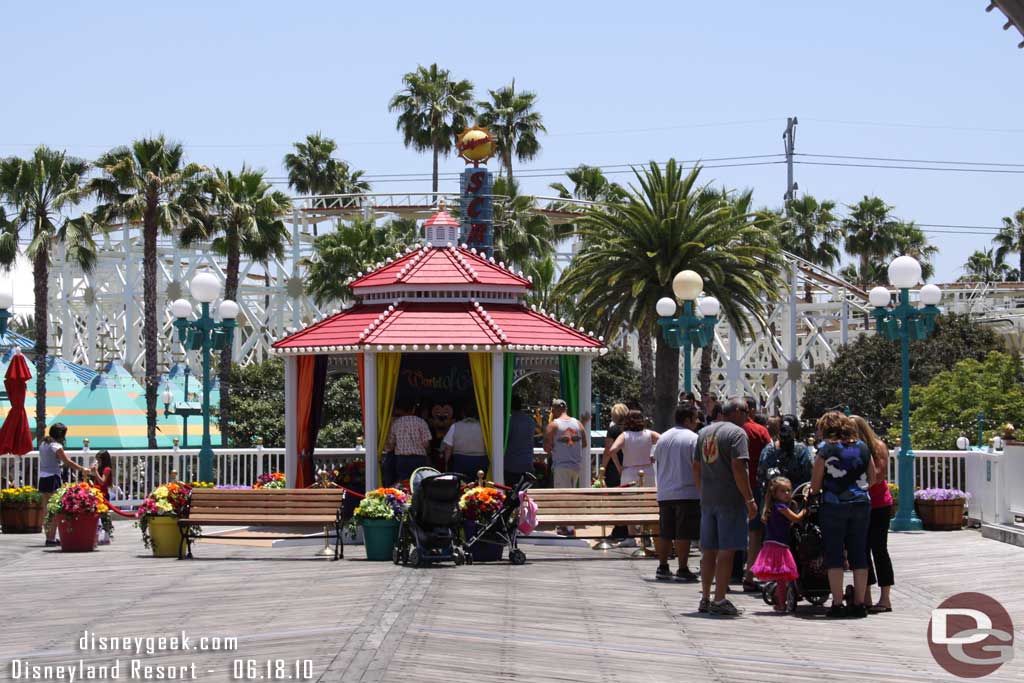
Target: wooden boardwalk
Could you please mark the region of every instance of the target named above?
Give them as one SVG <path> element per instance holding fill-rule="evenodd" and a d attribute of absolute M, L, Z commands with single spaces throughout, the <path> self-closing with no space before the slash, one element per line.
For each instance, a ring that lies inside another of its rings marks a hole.
<path fill-rule="evenodd" d="M 987 540 L 974 531 L 891 535 L 898 584 L 894 591 L 895 612 L 857 621 L 826 621 L 821 610 L 802 604 L 798 616 L 778 616 L 753 595 L 732 596 L 747 613 L 738 619 L 718 619 L 697 614 L 698 591 L 695 585 L 654 582 L 654 560 L 630 559 L 625 552 L 525 545 L 529 563 L 518 568 L 504 564 L 417 570 L 363 561 L 361 547 L 346 548 L 347 559 L 336 563 L 311 558 L 314 547 L 271 548 L 200 544 L 192 562 L 147 558 L 135 529 L 119 523 L 114 544 L 85 555 L 65 554 L 41 547 L 41 537 L 0 536 L 0 582 L 3 608 L 0 635 L 0 680 L 11 679 L 13 659 L 38 664 L 111 663 L 112 653 L 77 649 L 84 629 L 102 636 L 171 636 L 185 628 L 190 637 L 236 636 L 239 648 L 232 652 L 176 651 L 137 656 L 123 651 L 120 680 L 129 680 L 129 660 L 160 666 L 196 665 L 198 681 L 232 681 L 233 660 L 256 660 L 264 676 L 266 659 L 312 659 L 314 680 L 333 681 L 749 681 L 954 681 L 933 662 L 925 639 L 930 610 L 954 592 L 979 591 L 1000 599 L 1015 620 L 1018 657 L 984 681 L 1024 681 L 1024 549 Z"/>

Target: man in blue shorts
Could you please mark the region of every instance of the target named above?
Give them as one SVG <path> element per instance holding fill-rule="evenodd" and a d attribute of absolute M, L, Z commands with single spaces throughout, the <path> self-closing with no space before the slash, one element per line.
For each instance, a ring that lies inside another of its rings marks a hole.
<path fill-rule="evenodd" d="M 732 571 L 735 552 L 745 550 L 747 546 L 747 523 L 756 517 L 758 511 L 751 491 L 748 467 L 748 440 L 745 431 L 730 420 L 740 411 L 747 411 L 746 403 L 741 399 L 730 399 L 723 408 L 724 421 L 712 423 L 700 431 L 696 447 L 700 468 L 695 468 L 696 482 L 701 498 L 701 519 L 700 540 L 702 552 L 701 567 L 702 598 L 699 607 L 700 612 L 723 616 L 737 616 L 741 612 L 725 597 Z M 714 600 L 710 595 L 712 579 L 715 585 Z"/>

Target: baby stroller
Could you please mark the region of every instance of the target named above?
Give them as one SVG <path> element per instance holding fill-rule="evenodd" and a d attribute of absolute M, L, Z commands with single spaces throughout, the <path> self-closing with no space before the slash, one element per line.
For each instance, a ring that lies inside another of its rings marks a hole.
<path fill-rule="evenodd" d="M 467 554 L 462 546 L 459 534 L 461 519 L 458 504 L 460 497 L 460 486 L 465 477 L 457 473 L 443 474 L 432 468 L 424 467 L 414 470 L 410 480 L 412 502 L 405 519 L 400 524 L 398 535 L 392 558 L 395 564 L 410 565 L 417 567 L 436 562 L 453 561 L 458 565 L 466 562 Z"/>
<path fill-rule="evenodd" d="M 517 546 L 520 497 L 520 493 L 527 491 L 537 479 L 532 473 L 524 473 L 520 480 L 509 490 L 505 492 L 505 499 L 501 510 L 496 514 L 485 524 L 481 526 L 473 537 L 466 539 L 465 546 L 467 550 L 477 543 L 483 543 L 501 545 L 507 545 L 509 550 L 509 561 L 514 565 L 523 565 L 526 560 L 525 554 Z M 467 562 L 472 562 L 471 556 L 467 556 Z"/>
<path fill-rule="evenodd" d="M 823 538 L 818 519 L 820 505 L 817 499 L 810 500 L 808 494 L 810 483 L 804 483 L 793 492 L 793 502 L 808 509 L 808 514 L 804 519 L 790 527 L 790 548 L 799 573 L 799 579 L 788 583 L 784 604 L 786 612 L 793 613 L 802 598 L 814 606 L 821 606 L 831 595 L 824 561 Z M 773 605 L 777 582 L 768 582 L 763 586 L 762 597 L 767 604 Z"/>

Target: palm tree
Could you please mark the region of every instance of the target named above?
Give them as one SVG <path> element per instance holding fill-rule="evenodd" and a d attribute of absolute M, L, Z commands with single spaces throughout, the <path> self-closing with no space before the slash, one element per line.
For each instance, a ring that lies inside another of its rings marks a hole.
<path fill-rule="evenodd" d="M 478 122 L 483 126 L 489 128 L 495 138 L 506 178 L 511 181 L 513 177 L 512 163 L 514 158 L 520 161 L 528 161 L 533 159 L 539 154 L 540 148 L 538 134 L 547 132 L 540 113 L 533 110 L 538 94 L 530 91 L 516 92 L 514 78 L 510 85 L 496 90 L 488 90 L 491 100 L 478 103 L 479 111 Z"/>
<path fill-rule="evenodd" d="M 619 184 L 609 180 L 600 167 L 590 166 L 583 164 L 566 172 L 566 177 L 574 184 L 571 191 L 561 182 L 552 183 L 548 186 L 557 192 L 559 197 L 565 199 L 574 199 L 593 202 L 616 203 L 624 201 L 628 196 L 627 191 Z"/>
<path fill-rule="evenodd" d="M 810 195 L 804 195 L 788 203 L 789 217 L 780 217 L 773 227 L 782 249 L 792 253 L 809 262 L 830 270 L 836 266 L 840 259 L 839 245 L 842 235 L 838 217 L 834 213 L 836 203 L 830 200 L 819 201 Z M 805 288 L 805 299 L 808 303 L 812 301 L 811 285 L 808 281 Z"/>
<path fill-rule="evenodd" d="M 142 225 L 143 255 L 143 305 L 145 348 L 145 388 L 147 415 L 147 435 L 149 447 L 156 448 L 157 391 L 160 379 L 157 336 L 161 327 L 157 317 L 157 238 L 159 234 L 171 234 L 177 229 L 194 229 L 207 217 L 207 201 L 202 189 L 208 169 L 200 165 L 186 162 L 182 145 L 160 136 L 132 141 L 130 146 L 119 146 L 103 154 L 95 163 L 102 176 L 91 179 L 88 186 L 100 202 L 95 211 L 96 219 L 109 226 L 115 220 Z"/>
<path fill-rule="evenodd" d="M 965 275 L 960 278 L 961 281 L 976 282 L 997 282 L 1005 280 L 1008 269 L 996 250 L 991 248 L 984 250 L 977 250 L 968 258 L 963 267 Z"/>
<path fill-rule="evenodd" d="M 20 250 L 20 234 L 25 229 L 29 240 L 25 253 L 33 264 L 36 383 L 36 438 L 40 442 L 45 434 L 46 420 L 46 358 L 48 333 L 49 273 L 53 249 L 62 244 L 66 258 L 88 274 L 96 261 L 96 250 L 92 235 L 94 225 L 88 215 L 70 218 L 66 210 L 76 205 L 85 197 L 84 176 L 89 170 L 89 162 L 40 145 L 28 159 L 10 157 L 0 161 L 0 198 L 12 211 L 10 218 L 0 207 L 0 265 L 7 271 L 13 266 Z"/>
<path fill-rule="evenodd" d="M 377 264 L 419 242 L 421 234 L 415 221 L 406 219 L 395 220 L 383 226 L 378 226 L 372 221 L 357 219 L 349 225 L 339 224 L 337 231 L 318 237 L 314 242 L 314 255 L 303 263 L 307 268 L 307 292 L 321 305 L 332 302 L 349 302 L 352 296 L 345 282 L 361 273 L 369 272 Z"/>
<path fill-rule="evenodd" d="M 405 146 L 420 151 L 431 151 L 433 159 L 432 192 L 438 192 L 438 161 L 441 154 L 448 155 L 453 147 L 455 135 L 463 130 L 474 115 L 473 100 L 473 85 L 469 80 L 453 81 L 448 70 L 440 69 L 435 62 L 428 68 L 421 66 L 403 76 L 403 89 L 394 95 L 389 104 L 389 111 L 400 112 L 395 127 L 402 132 Z"/>
<path fill-rule="evenodd" d="M 887 255 L 885 262 L 886 268 L 891 259 L 901 255 L 910 255 L 920 262 L 922 270 L 922 280 L 926 281 L 934 275 L 934 265 L 932 260 L 938 252 L 938 247 L 930 243 L 925 233 L 911 221 L 898 224 L 893 239 L 893 252 Z"/>
<path fill-rule="evenodd" d="M 529 271 L 533 262 L 544 259 L 554 253 L 556 236 L 551 224 L 546 216 L 534 210 L 534 202 L 532 197 L 519 194 L 517 184 L 502 177 L 495 179 L 493 193 L 507 198 L 494 203 L 494 239 L 493 252 L 496 260 L 503 261 L 512 266 Z"/>
<path fill-rule="evenodd" d="M 891 215 L 893 207 L 886 204 L 880 198 L 865 196 L 861 201 L 848 207 L 851 212 L 847 218 L 842 221 L 842 228 L 845 235 L 845 249 L 847 253 L 859 259 L 859 277 L 854 280 L 861 285 L 869 284 L 875 280 L 866 279 L 872 272 L 872 260 L 876 263 L 883 261 L 895 250 L 895 237 L 900 222 Z"/>
<path fill-rule="evenodd" d="M 286 154 L 283 161 L 288 173 L 288 186 L 298 193 L 306 195 L 362 194 L 370 191 L 370 184 L 362 178 L 363 170 L 353 170 L 348 163 L 333 156 L 338 147 L 334 140 L 317 132 L 306 136 L 305 141 L 294 143 L 295 152 Z M 317 236 L 317 224 L 313 224 L 313 234 Z"/>
<path fill-rule="evenodd" d="M 224 299 L 238 300 L 240 261 L 242 253 L 264 259 L 274 252 L 281 253 L 288 232 L 281 216 L 291 209 L 291 201 L 283 192 L 275 191 L 265 179 L 265 171 L 251 169 L 244 165 L 238 174 L 217 168 L 208 180 L 206 188 L 212 212 L 205 223 L 194 223 L 182 229 L 179 240 L 187 247 L 199 240 L 213 239 L 213 249 L 226 255 Z M 230 442 L 230 377 L 232 348 L 222 349 L 220 360 L 220 426 L 226 442 Z"/>
<path fill-rule="evenodd" d="M 1002 218 L 1003 227 L 993 239 L 993 243 L 997 246 L 996 255 L 1001 262 L 1011 253 L 1018 253 L 1018 273 L 1024 274 L 1024 207 L 1011 216 Z"/>
<path fill-rule="evenodd" d="M 671 279 L 681 270 L 692 269 L 704 276 L 706 292 L 720 299 L 723 314 L 737 330 L 750 334 L 755 330 L 750 317 L 763 321 L 766 297 L 773 296 L 778 286 L 781 263 L 777 246 L 765 236 L 764 230 L 737 211 L 737 204 L 713 199 L 714 195 L 698 184 L 700 166 L 685 174 L 677 162 L 671 159 L 663 168 L 652 162 L 648 168 L 634 171 L 638 186 L 631 185 L 627 203 L 595 207 L 579 221 L 580 250 L 556 287 L 562 297 L 574 297 L 579 315 L 609 335 L 626 325 L 648 340 L 658 334 L 656 300 L 671 294 Z M 658 344 L 656 355 L 655 396 L 655 422 L 658 427 L 668 426 L 677 396 L 679 373 L 679 351 L 666 344 Z"/>

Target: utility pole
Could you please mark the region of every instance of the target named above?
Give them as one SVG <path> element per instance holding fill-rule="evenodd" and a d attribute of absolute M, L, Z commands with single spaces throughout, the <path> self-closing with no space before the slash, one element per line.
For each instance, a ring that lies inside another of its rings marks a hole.
<path fill-rule="evenodd" d="M 787 168 L 787 188 L 784 198 L 784 206 L 786 215 L 789 216 L 790 212 L 790 203 L 795 197 L 795 191 L 799 189 L 797 184 L 794 180 L 794 169 L 793 169 L 795 149 L 795 130 L 798 120 L 796 116 L 787 118 L 787 125 L 783 137 Z"/>

